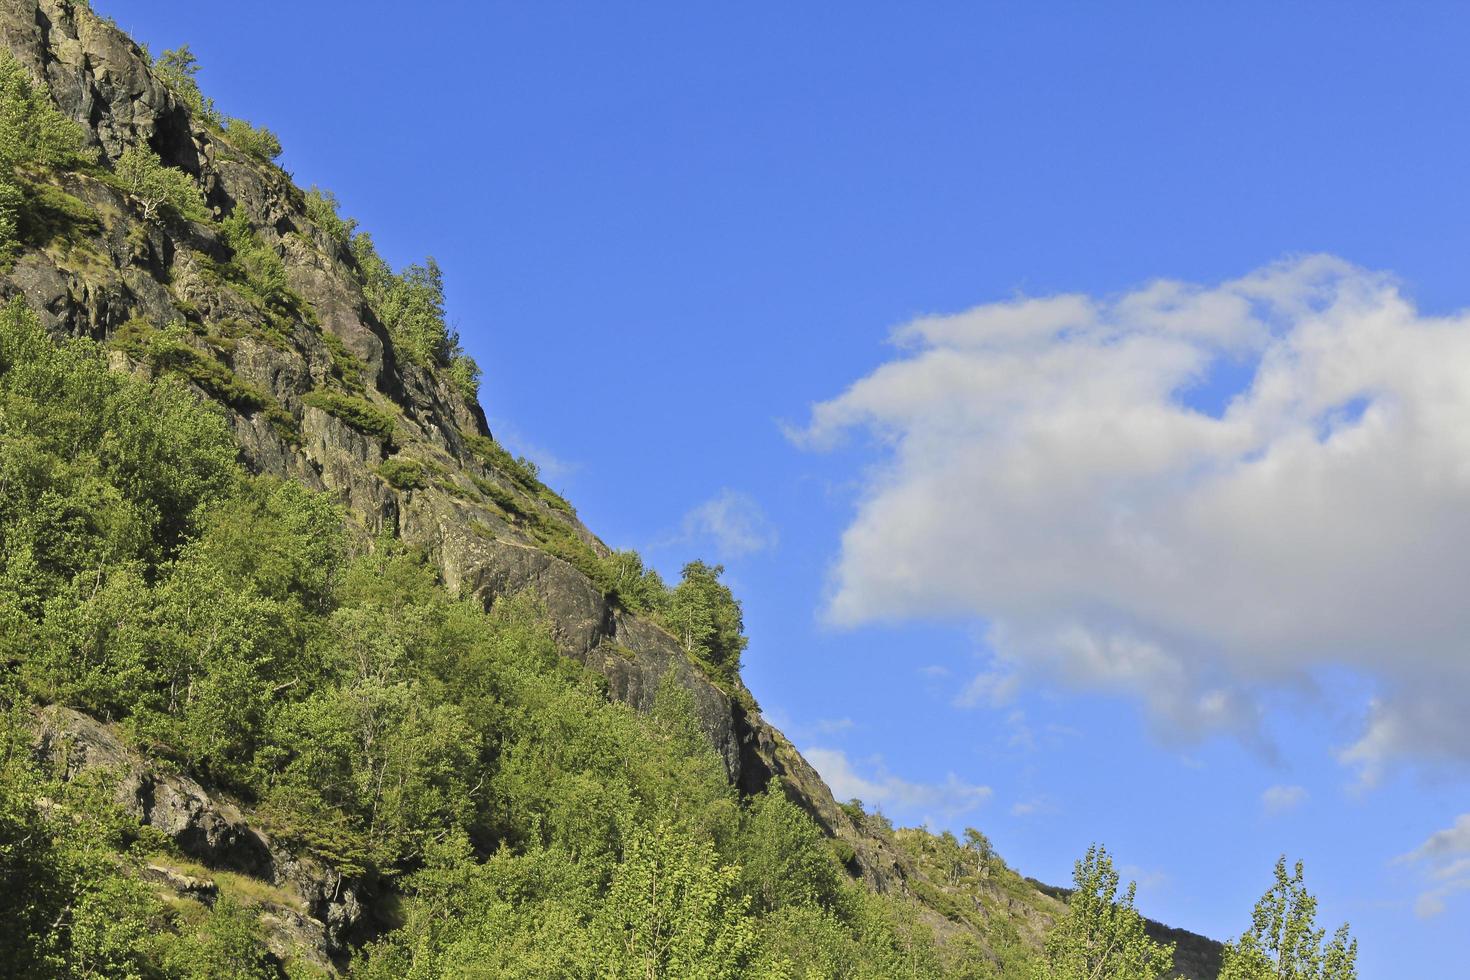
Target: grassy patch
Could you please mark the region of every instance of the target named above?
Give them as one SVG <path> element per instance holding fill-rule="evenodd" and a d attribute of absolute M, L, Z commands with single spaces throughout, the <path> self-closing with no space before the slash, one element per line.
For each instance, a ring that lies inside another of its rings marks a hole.
<path fill-rule="evenodd" d="M 539 469 L 534 462 L 522 457 L 516 457 L 493 439 L 481 435 L 461 432 L 469 452 L 483 463 L 503 473 L 538 497 L 542 491 L 551 494 L 539 480 Z M 569 505 L 562 501 L 563 506 L 570 510 Z"/>
<path fill-rule="evenodd" d="M 307 394 L 303 399 L 304 404 L 317 408 L 332 415 L 363 434 L 391 441 L 396 427 L 396 419 L 392 414 L 376 407 L 364 399 L 325 389 L 317 389 Z"/>
<path fill-rule="evenodd" d="M 362 361 L 348 349 L 339 337 L 324 329 L 321 334 L 321 338 L 329 353 L 331 360 L 331 376 L 339 382 L 348 393 L 358 395 L 363 394 L 363 375 L 366 369 Z"/>
<path fill-rule="evenodd" d="M 425 488 L 428 484 L 424 466 L 417 461 L 395 457 L 385 461 L 377 467 L 377 474 L 397 490 L 415 490 Z"/>
<path fill-rule="evenodd" d="M 182 338 L 179 328 L 161 331 L 136 316 L 118 328 L 111 341 L 113 347 L 145 360 L 158 371 L 176 373 L 186 378 L 216 400 L 247 416 L 264 412 L 270 425 L 283 439 L 293 443 L 299 439 L 296 421 L 271 395 L 237 376 L 229 367 L 189 346 Z"/>
<path fill-rule="evenodd" d="M 17 231 L 22 242 L 31 247 L 44 247 L 58 240 L 75 245 L 88 238 L 102 233 L 102 224 L 96 211 L 90 204 L 50 184 L 37 183 L 26 185 L 22 207 L 18 215 Z"/>

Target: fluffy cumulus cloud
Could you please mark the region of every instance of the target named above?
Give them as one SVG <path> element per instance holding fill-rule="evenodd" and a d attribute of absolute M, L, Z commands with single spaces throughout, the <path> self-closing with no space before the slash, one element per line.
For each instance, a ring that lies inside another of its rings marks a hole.
<path fill-rule="evenodd" d="M 1429 885 L 1416 901 L 1416 912 L 1422 917 L 1430 917 L 1443 913 L 1447 899 L 1458 892 L 1470 891 L 1470 812 L 1460 816 L 1451 827 L 1434 833 L 1419 847 L 1400 860 L 1418 865 L 1423 869 Z"/>
<path fill-rule="evenodd" d="M 714 497 L 702 503 L 687 513 L 683 519 L 682 536 L 684 540 L 709 540 L 721 557 L 741 557 L 769 549 L 778 543 L 778 535 L 757 502 L 749 495 L 726 488 Z"/>
<path fill-rule="evenodd" d="M 889 773 L 878 759 L 866 764 L 867 772 L 862 774 L 842 750 L 817 747 L 804 749 L 802 754 L 819 772 L 838 800 L 859 799 L 870 808 L 876 806 L 901 817 L 917 819 L 925 823 L 950 821 L 972 811 L 990 799 L 992 791 L 989 787 L 967 783 L 951 772 L 943 783 L 931 784 L 909 782 Z"/>
<path fill-rule="evenodd" d="M 1113 297 L 1065 296 L 991 304 L 955 315 L 920 318 L 896 331 L 897 356 L 814 411 L 799 441 L 819 450 L 858 430 L 875 436 L 886 450 L 842 539 L 828 614 L 839 625 L 916 617 L 979 617 L 987 623 L 998 662 L 957 696 L 971 705 L 1005 700 L 1011 671 L 1139 697 L 1166 731 L 1200 734 L 1224 730 L 1255 739 L 1260 688 L 1297 681 L 1324 665 L 1343 665 L 1376 679 L 1380 695 L 1343 757 L 1370 778 L 1405 752 L 1470 759 L 1469 604 L 1462 599 L 1470 565 L 1470 319 L 1419 314 L 1392 279 L 1325 256 L 1288 261 L 1212 287 L 1162 281 Z"/>

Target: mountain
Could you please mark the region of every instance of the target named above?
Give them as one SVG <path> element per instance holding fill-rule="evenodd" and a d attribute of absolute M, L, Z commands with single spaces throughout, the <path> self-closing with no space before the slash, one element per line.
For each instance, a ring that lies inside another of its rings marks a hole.
<path fill-rule="evenodd" d="M 610 550 L 535 471 L 496 442 L 477 399 L 477 369 L 443 325 L 442 284 L 432 263 L 394 272 L 325 193 L 302 191 L 274 161 L 280 147 L 268 130 L 223 117 L 197 86 L 186 51 L 154 58 L 80 0 L 0 0 L 0 33 L 16 64 L 81 135 L 78 147 L 52 151 L 38 128 L 5 155 L 12 172 L 0 195 L 0 231 L 9 234 L 0 297 L 19 300 L 51 339 L 84 338 L 126 386 L 105 398 L 161 398 L 180 383 L 225 425 L 244 476 L 212 476 L 220 490 L 181 501 L 255 514 L 236 530 L 252 557 L 247 591 L 291 609 L 305 636 L 333 635 L 341 613 L 394 602 L 361 584 L 352 605 L 327 585 L 311 586 L 306 567 L 278 597 L 262 584 L 269 552 L 257 522 L 289 524 L 321 498 L 340 507 L 342 568 L 386 555 L 367 578 L 414 581 L 410 556 L 421 556 L 435 581 L 419 607 L 451 621 L 466 599 L 496 631 L 526 603 L 560 659 L 586 668 L 565 676 L 543 664 L 537 681 L 633 729 L 628 746 L 675 741 L 684 716 L 703 741 L 678 759 L 714 758 L 731 799 L 753 812 L 776 790 L 816 827 L 850 894 L 879 896 L 884 926 L 867 928 L 838 899 L 816 903 L 860 944 L 871 933 L 904 937 L 954 976 L 1017 975 L 1064 907 L 1065 895 L 1021 877 L 980 845 L 892 826 L 854 803 L 841 803 L 783 735 L 766 721 L 739 676 L 739 607 L 708 566 L 695 566 L 670 590 L 632 554 Z M 270 950 L 269 970 L 348 970 L 362 945 L 422 926 L 435 863 L 450 830 L 426 844 L 409 825 L 378 838 L 313 797 L 313 811 L 272 773 L 306 766 L 302 747 L 255 736 L 248 751 L 193 745 L 154 703 L 157 684 L 131 701 L 75 684 L 76 658 L 37 668 L 58 596 L 72 596 L 80 622 L 124 571 L 152 596 L 224 533 L 225 518 L 194 518 L 160 503 L 147 541 L 97 567 L 91 593 L 75 598 L 82 569 L 72 568 L 31 605 L 18 596 L 4 658 L 26 712 L 29 745 L 49 769 L 37 777 L 69 783 L 102 773 L 128 830 L 114 862 L 174 908 L 161 930 L 182 932 L 227 894 Z M 530 858 L 559 839 L 528 843 L 526 827 L 556 823 L 539 810 L 533 817 L 470 815 L 444 823 L 463 830 L 467 855 L 451 868 Z M 271 695 L 260 730 L 317 732 L 308 689 L 319 682 L 243 653 L 242 669 Z M 1179 932 L 1176 967 L 1192 978 L 1215 975 L 1218 946 Z M 473 732 L 478 721 L 457 689 L 404 707 L 421 727 L 442 708 Z M 741 852 L 750 816 L 739 810 L 708 834 L 723 858 Z M 382 690 L 430 692 L 448 674 L 397 667 Z M 506 766 L 509 720 L 475 764 L 497 779 Z M 623 859 L 587 888 L 615 895 L 634 839 L 619 829 Z M 76 436 L 102 463 L 122 452 L 94 432 Z M 85 368 L 57 364 L 65 384 L 102 385 Z M 7 81 L 7 99 L 21 99 L 29 83 L 16 74 Z M 112 477 L 96 493 L 128 496 L 127 481 Z M 472 810 L 482 798 L 471 785 L 460 802 Z M 648 721 L 620 721 L 619 703 Z M 515 811 L 521 798 L 505 794 L 496 805 Z M 103 619 L 98 629 L 120 631 L 123 618 Z M 188 698 L 211 668 L 187 679 Z M 97 425 L 121 427 L 107 407 Z M 316 493 L 296 501 L 284 484 Z M 521 704 L 502 692 L 486 704 Z M 281 649 L 316 650 L 308 639 Z"/>

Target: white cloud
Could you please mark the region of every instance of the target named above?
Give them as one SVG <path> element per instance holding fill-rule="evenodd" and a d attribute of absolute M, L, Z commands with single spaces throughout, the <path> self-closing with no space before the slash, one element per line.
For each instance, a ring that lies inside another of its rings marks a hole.
<path fill-rule="evenodd" d="M 488 421 L 496 439 L 514 455 L 527 458 L 535 463 L 543 480 L 553 482 L 565 479 L 575 473 L 579 468 L 576 464 L 560 458 L 548 449 L 529 439 L 509 422 L 496 418 Z"/>
<path fill-rule="evenodd" d="M 709 539 L 721 557 L 740 557 L 766 550 L 777 545 L 779 536 L 756 501 L 747 494 L 726 488 L 713 498 L 697 506 L 685 515 L 682 528 L 684 540 Z"/>
<path fill-rule="evenodd" d="M 1066 296 L 986 305 L 957 315 L 920 318 L 895 332 L 901 353 L 837 397 L 817 405 L 797 441 L 814 448 L 830 447 L 852 431 L 872 433 L 886 450 L 885 463 L 871 474 L 836 563 L 828 615 L 837 625 L 920 617 L 981 618 L 999 662 L 959 695 L 962 701 L 988 702 L 1008 669 L 1140 698 L 1163 731 L 1195 735 L 1224 730 L 1259 740 L 1258 690 L 1295 681 L 1323 665 L 1342 665 L 1377 679 L 1380 695 L 1362 738 L 1342 755 L 1370 779 L 1395 756 L 1434 754 L 1470 761 L 1470 716 L 1458 709 L 1470 696 L 1470 605 L 1461 597 L 1470 562 L 1470 314 L 1438 319 L 1418 314 L 1390 278 L 1322 255 L 1283 263 L 1210 288 L 1162 281 L 1117 297 Z M 1215 414 L 1190 407 L 1194 391 L 1216 402 L 1231 371 L 1245 376 L 1241 389 Z"/>
<path fill-rule="evenodd" d="M 982 705 L 993 707 L 1001 707 L 1013 701 L 1020 687 L 1020 677 L 1012 670 L 989 669 L 974 676 L 956 696 L 953 703 L 960 707 L 974 707 Z"/>
<path fill-rule="evenodd" d="M 1470 812 L 1459 816 L 1452 827 L 1434 833 L 1420 846 L 1399 860 L 1416 864 L 1424 870 L 1428 883 L 1426 890 L 1419 895 L 1415 907 L 1416 913 L 1423 918 L 1432 917 L 1443 912 L 1447 900 L 1457 892 L 1470 891 Z"/>
<path fill-rule="evenodd" d="M 827 735 L 842 734 L 854 728 L 856 723 L 850 718 L 845 717 L 838 719 L 822 719 L 816 722 L 815 728 L 822 734 Z"/>
<path fill-rule="evenodd" d="M 1117 869 L 1124 881 L 1133 881 L 1140 891 L 1155 891 L 1162 888 L 1170 882 L 1169 874 L 1161 870 L 1144 868 L 1136 865 L 1123 865 Z"/>
<path fill-rule="evenodd" d="M 993 793 L 990 787 L 966 783 L 951 771 L 942 784 L 911 783 L 888 772 L 880 759 L 868 760 L 868 774 L 860 774 L 844 751 L 819 747 L 802 750 L 803 757 L 819 772 L 838 800 L 859 799 L 869 806 L 878 806 L 930 824 L 937 818 L 947 821 L 972 811 L 990 799 Z"/>
<path fill-rule="evenodd" d="M 1015 802 L 1010 809 L 1011 816 L 1022 818 L 1042 814 L 1048 814 L 1057 812 L 1057 806 L 1047 797 L 1042 796 Z"/>
<path fill-rule="evenodd" d="M 1280 815 L 1294 810 L 1306 800 L 1309 794 L 1306 789 L 1298 785 L 1274 785 L 1265 790 L 1262 794 L 1261 799 L 1262 807 L 1267 814 L 1273 816 Z"/>

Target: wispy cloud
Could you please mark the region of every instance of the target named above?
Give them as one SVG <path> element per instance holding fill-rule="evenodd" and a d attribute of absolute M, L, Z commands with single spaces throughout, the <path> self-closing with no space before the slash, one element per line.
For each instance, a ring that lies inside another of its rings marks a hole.
<path fill-rule="evenodd" d="M 875 805 L 927 823 L 935 819 L 952 820 L 974 810 L 989 800 L 994 794 L 990 787 L 968 783 L 951 772 L 941 784 L 909 782 L 889 772 L 881 759 L 870 759 L 863 765 L 867 772 L 861 772 L 842 750 L 818 747 L 803 750 L 803 755 L 818 771 L 839 800 L 856 798 L 871 806 Z"/>
<path fill-rule="evenodd" d="M 694 507 L 684 516 L 678 541 L 685 542 L 708 541 L 721 558 L 737 558 L 774 548 L 779 540 L 779 534 L 755 499 L 746 493 L 726 488 L 714 497 Z"/>
<path fill-rule="evenodd" d="M 1426 888 L 1419 896 L 1415 905 L 1416 914 L 1424 918 L 1436 916 L 1444 912 L 1447 902 L 1454 894 L 1470 890 L 1470 812 L 1459 816 L 1451 827 L 1435 832 L 1415 850 L 1399 858 L 1399 862 L 1419 866 L 1426 878 Z"/>
<path fill-rule="evenodd" d="M 496 439 L 514 455 L 525 457 L 536 464 L 544 480 L 551 483 L 565 479 L 577 471 L 578 465 L 562 458 L 527 437 L 511 424 L 502 419 L 490 419 L 490 427 Z"/>
<path fill-rule="evenodd" d="M 844 733 L 853 729 L 856 723 L 850 718 L 845 717 L 838 719 L 821 719 L 816 722 L 815 727 L 818 732 L 824 735 L 835 735 Z"/>
<path fill-rule="evenodd" d="M 1013 701 L 1020 688 L 1021 678 L 1015 671 L 992 668 L 978 674 L 970 680 L 954 699 L 955 706 L 971 708 L 983 705 L 993 707 L 1001 707 Z"/>
<path fill-rule="evenodd" d="M 1010 814 L 1015 817 L 1022 818 L 1044 814 L 1050 814 L 1058 811 L 1056 804 L 1047 796 L 1040 796 L 1018 801 L 1011 806 Z"/>
<path fill-rule="evenodd" d="M 959 694 L 961 704 L 1003 701 L 1012 674 L 1136 697 L 1165 732 L 1194 738 L 1222 730 L 1264 746 L 1260 692 L 1339 664 L 1375 679 L 1381 696 L 1343 760 L 1372 780 L 1393 758 L 1441 756 L 1470 760 L 1470 659 L 1462 654 L 1470 610 L 1459 594 L 1470 575 L 1470 385 L 1470 312 L 1442 318 L 1419 314 L 1390 277 L 1320 255 L 1268 267 L 1212 287 L 1163 280 L 1117 296 L 1064 295 L 985 305 L 962 313 L 919 318 L 895 332 L 896 356 L 836 397 L 816 405 L 797 442 L 821 450 L 856 432 L 872 434 L 886 457 L 870 475 L 836 563 L 828 617 L 839 625 L 936 616 L 986 622 L 997 663 Z"/>
<path fill-rule="evenodd" d="M 1261 804 L 1266 814 L 1272 816 L 1282 815 L 1299 807 L 1308 798 L 1308 790 L 1298 785 L 1274 785 L 1264 790 L 1261 796 Z"/>

